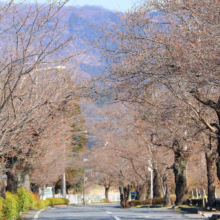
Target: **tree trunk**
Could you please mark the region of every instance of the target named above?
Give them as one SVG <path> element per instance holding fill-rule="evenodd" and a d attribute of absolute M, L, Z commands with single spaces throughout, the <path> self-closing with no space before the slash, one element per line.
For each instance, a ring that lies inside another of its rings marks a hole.
<path fill-rule="evenodd" d="M 217 172 L 217 176 L 220 182 L 220 152 L 218 152 L 218 161 L 216 162 Z"/>
<path fill-rule="evenodd" d="M 104 186 L 105 188 L 105 197 L 107 203 L 109 200 L 108 194 L 109 194 L 110 185 L 105 184 Z"/>
<path fill-rule="evenodd" d="M 124 193 L 123 186 L 121 186 L 119 187 L 120 197 L 120 201 L 121 203 L 124 202 Z"/>
<path fill-rule="evenodd" d="M 10 168 L 8 172 L 7 173 L 7 191 L 8 191 L 12 192 L 17 193 L 17 188 L 20 187 L 19 184 L 19 182 L 21 178 L 21 173 L 17 171 L 16 173 L 16 167 L 19 163 L 19 159 L 18 161 L 17 157 L 10 157 L 12 158 L 8 158 L 8 163 L 10 163 Z"/>
<path fill-rule="evenodd" d="M 5 198 L 5 183 L 2 177 L 2 173 L 3 175 L 2 170 L 0 166 L 0 197 Z"/>
<path fill-rule="evenodd" d="M 164 201 L 164 206 L 170 206 L 171 204 L 170 197 L 170 193 L 169 188 L 167 182 L 165 185 L 166 190 L 165 188 L 165 192 Z"/>
<path fill-rule="evenodd" d="M 128 193 L 128 199 L 127 200 L 128 202 L 131 201 L 131 189 Z"/>
<path fill-rule="evenodd" d="M 180 205 L 185 201 L 187 192 L 187 186 L 186 167 L 189 156 L 189 154 L 187 151 L 183 151 L 180 149 L 178 149 L 174 151 L 175 155 L 175 161 L 173 167 L 173 172 L 174 170 L 176 189 L 175 188 L 176 199 L 175 204 L 178 205 Z"/>
<path fill-rule="evenodd" d="M 27 191 L 31 191 L 30 182 L 30 177 L 28 173 L 24 173 L 26 174 L 23 174 L 20 184 L 19 188 L 20 187 L 21 187 L 25 188 Z"/>
<path fill-rule="evenodd" d="M 218 144 L 217 142 L 217 147 L 218 159 L 216 161 L 217 175 L 217 176 L 220 181 L 220 131 L 218 131 L 217 138 Z M 220 115 L 218 113 L 219 122 L 219 126 L 220 124 Z"/>
<path fill-rule="evenodd" d="M 30 180 L 29 174 L 24 171 L 17 171 L 17 172 L 15 175 L 12 171 L 8 171 L 7 174 L 8 178 L 7 179 L 7 190 L 11 192 L 17 193 L 17 189 L 20 188 L 24 188 L 28 191 L 31 191 Z"/>
<path fill-rule="evenodd" d="M 217 152 L 218 156 L 216 161 L 217 175 L 217 176 L 220 181 L 220 130 L 218 127 L 217 138 Z M 218 119 L 218 123 L 220 127 L 220 112 L 218 111 L 216 111 L 216 112 Z"/>
<path fill-rule="evenodd" d="M 8 171 L 7 174 L 7 188 L 6 186 L 7 191 L 17 193 L 18 183 L 17 175 L 14 174 L 10 171 Z"/>
<path fill-rule="evenodd" d="M 215 184 L 216 166 L 216 159 L 217 155 L 215 150 L 210 150 L 206 152 L 207 169 L 208 187 L 208 201 L 207 206 L 214 206 L 215 202 Z"/>
<path fill-rule="evenodd" d="M 39 194 L 39 186 L 35 183 L 31 183 L 31 191 L 34 193 Z"/>
<path fill-rule="evenodd" d="M 129 196 L 131 189 L 130 185 L 127 185 L 127 187 L 124 187 L 124 201 L 127 202 L 129 198 Z"/>
<path fill-rule="evenodd" d="M 53 183 L 52 186 L 53 198 L 55 198 L 55 183 Z"/>
<path fill-rule="evenodd" d="M 160 197 L 161 197 L 161 183 L 158 173 L 157 169 L 153 169 L 154 178 L 153 181 L 153 198 Z"/>
<path fill-rule="evenodd" d="M 149 186 L 147 192 L 147 199 L 151 199 L 151 184 L 149 182 Z"/>
<path fill-rule="evenodd" d="M 146 196 L 146 184 L 144 184 L 139 186 L 138 186 L 136 190 L 136 200 L 145 200 Z"/>

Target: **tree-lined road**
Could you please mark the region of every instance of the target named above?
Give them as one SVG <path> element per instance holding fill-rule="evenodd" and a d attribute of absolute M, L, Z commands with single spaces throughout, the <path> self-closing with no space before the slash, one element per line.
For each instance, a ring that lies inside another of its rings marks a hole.
<path fill-rule="evenodd" d="M 88 206 L 72 206 L 56 208 L 53 208 L 49 210 L 45 210 L 40 213 L 37 220 L 46 220 L 50 219 L 57 220 L 115 220 L 131 220 L 154 219 L 161 220 L 180 219 L 184 220 L 189 219 L 206 219 L 200 215 L 196 214 L 191 214 L 183 212 L 170 210 L 166 209 L 149 209 L 145 208 L 127 209 L 121 209 L 119 205 L 92 205 Z"/>

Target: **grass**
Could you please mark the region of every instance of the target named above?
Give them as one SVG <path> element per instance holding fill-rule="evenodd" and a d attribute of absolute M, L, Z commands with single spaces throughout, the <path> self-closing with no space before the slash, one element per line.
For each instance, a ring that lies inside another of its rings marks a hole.
<path fill-rule="evenodd" d="M 94 185 L 96 186 L 92 187 L 92 189 L 103 189 L 103 186 L 98 185 Z"/>

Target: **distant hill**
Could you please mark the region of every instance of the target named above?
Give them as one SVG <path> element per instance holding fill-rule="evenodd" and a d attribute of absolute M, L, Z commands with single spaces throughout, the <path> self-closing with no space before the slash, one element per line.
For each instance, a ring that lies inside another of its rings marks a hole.
<path fill-rule="evenodd" d="M 72 22 L 72 24 L 68 31 L 64 34 L 72 34 L 76 35 L 76 41 L 74 49 L 77 51 L 84 49 L 89 48 L 88 44 L 85 41 L 93 39 L 97 36 L 97 31 L 90 25 L 100 25 L 107 22 L 110 23 L 114 23 L 119 21 L 115 13 L 102 7 L 94 6 L 74 7 L 70 9 L 67 5 L 63 10 L 66 10 L 67 12 L 63 21 L 63 22 L 67 23 L 68 22 Z M 100 72 L 99 54 L 97 51 L 93 50 L 77 58 L 79 65 L 80 70 L 85 72 L 90 75 L 99 74 Z"/>

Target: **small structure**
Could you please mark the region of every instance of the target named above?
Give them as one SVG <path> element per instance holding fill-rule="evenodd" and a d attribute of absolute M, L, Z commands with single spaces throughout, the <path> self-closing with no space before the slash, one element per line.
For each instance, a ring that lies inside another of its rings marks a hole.
<path fill-rule="evenodd" d="M 53 187 L 46 187 L 43 193 L 42 191 L 39 187 L 39 194 L 42 198 L 43 199 L 45 200 L 47 198 L 52 198 L 53 196 Z"/>
<path fill-rule="evenodd" d="M 6 188 L 7 186 L 7 175 L 5 174 L 1 176 L 3 177 L 2 178 L 4 182 Z"/>

